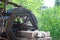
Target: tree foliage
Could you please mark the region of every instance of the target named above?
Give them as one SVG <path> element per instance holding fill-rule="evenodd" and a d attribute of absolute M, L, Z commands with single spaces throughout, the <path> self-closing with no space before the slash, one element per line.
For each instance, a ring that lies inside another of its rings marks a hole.
<path fill-rule="evenodd" d="M 60 33 L 59 30 L 60 32 L 60 7 L 54 7 L 56 8 L 51 8 L 46 10 L 42 10 L 42 13 L 40 13 L 42 16 L 43 17 L 39 20 L 41 20 L 40 23 L 39 27 L 40 25 L 40 30 L 46 31 L 50 31 L 51 33 L 51 37 L 52 35 L 53 40 L 60 40 L 60 35 L 59 37 Z"/>
<path fill-rule="evenodd" d="M 0 8 L 4 8 L 4 3 L 2 2 L 0 2 Z"/>
<path fill-rule="evenodd" d="M 55 3 L 56 6 L 60 6 L 60 0 L 56 0 Z"/>

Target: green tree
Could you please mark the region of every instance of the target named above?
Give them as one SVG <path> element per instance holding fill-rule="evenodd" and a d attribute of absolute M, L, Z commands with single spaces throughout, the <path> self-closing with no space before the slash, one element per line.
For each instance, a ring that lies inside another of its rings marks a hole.
<path fill-rule="evenodd" d="M 2 2 L 0 2 L 0 8 L 4 8 L 4 3 Z"/>
<path fill-rule="evenodd" d="M 59 30 L 60 32 L 60 7 L 56 7 L 54 8 L 50 8 L 46 10 L 41 10 L 44 12 L 40 13 L 42 16 L 43 17 L 39 20 L 41 20 L 40 23 L 40 30 L 46 31 L 50 31 L 52 39 L 55 40 L 60 40 L 60 35 L 59 37 L 60 33 Z"/>
<path fill-rule="evenodd" d="M 56 0 L 55 3 L 56 6 L 60 6 L 60 0 Z"/>

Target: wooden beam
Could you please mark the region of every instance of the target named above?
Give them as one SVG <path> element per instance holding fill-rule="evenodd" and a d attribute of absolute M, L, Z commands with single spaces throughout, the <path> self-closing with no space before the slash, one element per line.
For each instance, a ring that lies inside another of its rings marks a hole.
<path fill-rule="evenodd" d="M 12 2 L 10 2 L 7 0 L 6 3 L 9 4 L 13 5 L 17 7 L 22 7 L 22 6 Z M 0 0 L 1 2 L 5 2 L 2 0 Z"/>

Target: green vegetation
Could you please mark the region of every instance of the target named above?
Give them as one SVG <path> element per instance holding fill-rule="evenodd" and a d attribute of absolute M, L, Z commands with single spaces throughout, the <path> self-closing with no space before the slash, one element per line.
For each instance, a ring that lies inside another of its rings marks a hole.
<path fill-rule="evenodd" d="M 0 8 L 4 8 L 4 3 L 2 2 L 0 2 Z"/>
<path fill-rule="evenodd" d="M 60 6 L 60 0 L 56 0 L 55 3 L 56 6 Z"/>
<path fill-rule="evenodd" d="M 51 32 L 51 37 L 53 37 L 53 40 L 60 40 L 60 35 L 59 37 L 60 33 L 60 8 L 59 10 L 60 7 L 56 7 L 54 8 L 52 10 L 52 8 L 45 10 L 42 11 L 42 13 L 39 13 L 42 15 L 42 19 L 41 17 L 40 21 L 41 19 L 39 27 L 40 29 L 38 30 L 49 31 Z"/>

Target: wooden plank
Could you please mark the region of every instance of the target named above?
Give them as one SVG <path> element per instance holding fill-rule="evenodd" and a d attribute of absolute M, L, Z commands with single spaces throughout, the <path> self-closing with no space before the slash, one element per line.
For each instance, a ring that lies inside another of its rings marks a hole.
<path fill-rule="evenodd" d="M 28 37 L 28 40 L 37 40 L 34 38 L 29 39 Z"/>
<path fill-rule="evenodd" d="M 52 37 L 45 37 L 45 40 L 52 40 Z"/>
<path fill-rule="evenodd" d="M 17 40 L 17 39 L 13 32 L 11 28 L 13 24 L 16 17 L 15 13 L 12 13 L 9 18 L 5 27 L 6 27 L 6 32 L 8 36 L 9 39 L 12 40 Z"/>
<path fill-rule="evenodd" d="M 30 38 L 35 38 L 36 37 L 36 33 L 33 31 L 18 31 L 17 35 L 18 34 L 20 36 L 26 37 L 32 39 Z"/>
<path fill-rule="evenodd" d="M 36 38 L 36 40 L 45 40 L 45 38 Z"/>
<path fill-rule="evenodd" d="M 18 38 L 18 40 L 28 40 L 28 38 Z"/>

